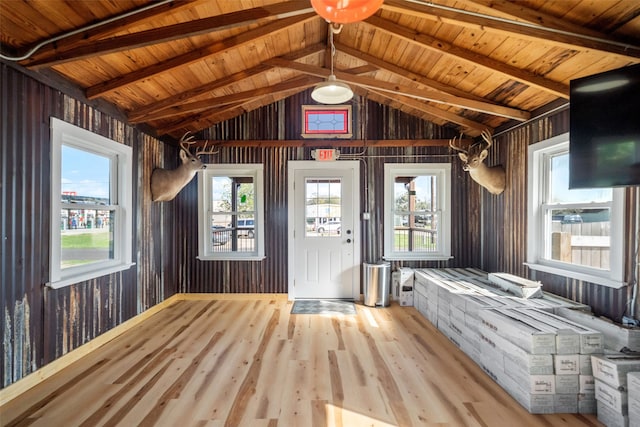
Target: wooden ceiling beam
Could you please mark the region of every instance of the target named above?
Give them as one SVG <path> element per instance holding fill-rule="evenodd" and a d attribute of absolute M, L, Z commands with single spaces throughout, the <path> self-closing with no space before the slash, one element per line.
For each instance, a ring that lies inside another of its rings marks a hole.
<path fill-rule="evenodd" d="M 290 96 L 300 91 L 298 88 L 291 90 L 282 92 L 278 94 L 271 93 L 258 97 L 254 99 L 204 111 L 191 115 L 186 118 L 172 122 L 157 129 L 159 135 L 169 134 L 178 131 L 184 132 L 186 130 L 196 131 L 216 123 L 233 118 L 261 106 L 267 105 Z M 245 108 L 245 106 L 256 103 L 261 104 L 249 109 Z M 201 125 L 199 124 L 204 121 L 208 122 Z M 198 124 L 197 129 L 195 128 L 194 124 Z M 189 127 L 194 125 L 194 130 Z"/>
<path fill-rule="evenodd" d="M 422 112 L 430 116 L 459 125 L 463 130 L 465 134 L 476 137 L 480 135 L 482 131 L 489 128 L 483 124 L 463 117 L 457 114 L 434 107 L 409 97 L 401 95 L 397 95 L 393 96 L 386 92 L 373 89 L 368 89 L 373 93 L 386 99 L 392 102 L 398 102 L 404 105 Z"/>
<path fill-rule="evenodd" d="M 186 66 L 223 51 L 235 48 L 242 45 L 255 42 L 261 38 L 286 29 L 292 26 L 304 23 L 314 19 L 318 19 L 318 15 L 314 13 L 303 14 L 303 15 L 290 17 L 270 22 L 257 28 L 212 44 L 186 53 L 156 64 L 135 71 L 90 87 L 86 89 L 86 97 L 91 100 L 105 95 L 121 88 L 169 71 L 177 68 Z"/>
<path fill-rule="evenodd" d="M 401 38 L 410 42 L 445 55 L 454 56 L 476 66 L 481 66 L 526 84 L 540 89 L 559 97 L 569 99 L 569 86 L 561 83 L 550 80 L 529 71 L 515 67 L 509 65 L 480 54 L 454 45 L 450 43 L 425 34 L 419 33 L 385 19 L 380 18 L 374 15 L 364 22 L 380 30 Z"/>
<path fill-rule="evenodd" d="M 242 92 L 238 92 L 230 95 L 216 97 L 170 107 L 138 118 L 131 123 L 147 122 L 177 116 L 208 109 L 213 105 L 219 106 L 251 100 L 263 95 L 274 94 L 293 89 L 298 89 L 303 90 L 316 84 L 323 80 L 313 76 L 304 75 L 290 79 L 271 86 L 257 88 Z"/>
<path fill-rule="evenodd" d="M 387 62 L 374 56 L 361 52 L 356 49 L 352 48 L 341 43 L 335 43 L 336 50 L 357 58 L 399 77 L 428 87 L 432 89 L 446 94 L 477 101 L 488 102 L 481 97 L 465 92 L 457 88 L 441 83 L 436 80 L 431 79 L 415 73 L 409 70 Z"/>
<path fill-rule="evenodd" d="M 96 56 L 140 48 L 152 45 L 171 41 L 258 23 L 262 23 L 274 20 L 314 12 L 307 1 L 296 0 L 291 2 L 281 3 L 240 11 L 148 30 L 97 41 L 90 41 L 81 46 L 72 49 L 64 50 L 58 49 L 50 55 L 39 59 L 27 59 L 20 64 L 32 69 L 38 69 Z"/>
<path fill-rule="evenodd" d="M 151 104 L 139 107 L 129 112 L 128 119 L 133 123 L 137 121 L 142 117 L 164 109 L 191 101 L 195 98 L 208 94 L 212 91 L 216 90 L 244 80 L 252 78 L 273 68 L 271 65 L 261 64 L 257 66 L 225 77 L 158 101 Z M 325 49 L 325 45 L 318 43 L 288 54 L 282 56 L 282 58 L 295 61 L 316 54 Z"/>
<path fill-rule="evenodd" d="M 336 70 L 333 71 L 338 79 L 349 83 L 380 91 L 390 92 L 396 94 L 400 94 L 425 101 L 434 102 L 508 118 L 521 121 L 529 120 L 530 116 L 528 112 L 485 102 L 467 99 L 439 92 L 432 91 L 428 91 L 410 86 L 394 83 L 382 81 L 371 77 L 361 76 L 356 76 L 352 74 Z M 326 78 L 330 74 L 329 70 L 310 65 L 298 63 L 293 61 L 288 61 L 277 58 L 265 62 L 270 65 L 293 69 L 304 73 Z"/>
<path fill-rule="evenodd" d="M 297 148 L 302 147 L 329 147 L 333 148 L 368 147 L 449 147 L 449 140 L 445 139 L 391 139 L 383 140 L 357 139 L 349 140 L 327 139 L 306 139 L 304 140 L 232 140 L 210 141 L 216 143 L 216 147 L 224 148 L 227 147 L 250 147 L 254 148 L 285 147 Z M 474 141 L 464 138 L 462 144 L 470 144 Z M 368 157 L 365 153 L 362 157 Z"/>
<path fill-rule="evenodd" d="M 504 10 L 510 14 L 521 12 L 518 17 L 526 16 L 526 19 L 530 19 L 534 16 L 545 22 L 546 29 L 538 23 L 520 23 L 508 21 L 500 18 L 478 16 L 474 14 L 453 11 L 448 8 L 441 8 L 437 5 L 421 4 L 396 0 L 386 0 L 382 7 L 387 10 L 421 18 L 427 17 L 444 22 L 473 29 L 490 31 L 513 37 L 541 42 L 562 47 L 566 49 L 593 50 L 634 58 L 640 58 L 640 47 L 626 43 L 622 43 L 604 34 L 582 29 L 578 30 L 575 26 L 557 25 L 558 19 L 553 20 L 546 14 L 544 18 L 523 6 L 510 3 L 507 8 L 502 1 Z M 492 8 L 496 2 L 492 0 L 478 0 L 485 4 L 490 3 Z"/>
<path fill-rule="evenodd" d="M 132 26 L 138 25 L 165 15 L 176 12 L 187 7 L 193 7 L 193 3 L 206 1 L 204 0 L 177 0 L 148 9 L 139 12 L 100 26 L 65 38 L 43 47 L 29 58 L 32 60 L 37 60 L 41 58 L 48 57 L 60 51 L 64 51 L 84 45 L 88 42 L 112 35 Z"/>

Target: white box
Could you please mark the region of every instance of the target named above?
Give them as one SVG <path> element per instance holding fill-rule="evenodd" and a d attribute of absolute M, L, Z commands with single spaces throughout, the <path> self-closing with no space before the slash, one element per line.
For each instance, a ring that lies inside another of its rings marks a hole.
<path fill-rule="evenodd" d="M 597 419 L 607 427 L 629 427 L 629 419 L 627 415 L 624 415 L 617 412 L 601 402 L 597 400 L 596 404 L 597 406 Z"/>
<path fill-rule="evenodd" d="M 612 387 L 596 378 L 595 385 L 595 394 L 597 402 L 604 404 L 614 411 L 623 415 L 628 415 L 628 396 L 627 392 L 619 390 L 619 389 Z"/>
<path fill-rule="evenodd" d="M 554 354 L 556 347 L 556 335 L 546 330 L 529 324 L 518 319 L 516 314 L 507 310 L 495 309 L 488 309 L 479 311 L 478 315 L 482 322 L 481 328 L 492 331 L 505 338 L 531 354 Z"/>
<path fill-rule="evenodd" d="M 578 401 L 578 412 L 582 414 L 595 414 L 597 410 L 597 402 L 595 398 L 595 393 L 581 393 L 577 395 Z"/>
<path fill-rule="evenodd" d="M 579 383 L 580 381 L 579 393 L 584 394 L 594 394 L 595 392 L 595 378 L 591 375 L 579 375 Z"/>
<path fill-rule="evenodd" d="M 629 424 L 633 426 L 640 426 L 640 372 L 629 372 L 627 375 L 628 407 Z"/>
<path fill-rule="evenodd" d="M 489 273 L 488 278 L 490 282 L 495 284 L 505 291 L 513 294 L 518 297 L 527 299 L 532 298 L 542 298 L 543 294 L 541 288 L 542 284 L 540 282 L 536 282 L 506 273 Z"/>
<path fill-rule="evenodd" d="M 578 413 L 578 394 L 558 394 L 558 393 L 554 395 L 554 413 Z"/>
<path fill-rule="evenodd" d="M 554 382 L 555 380 L 555 389 L 556 393 L 563 394 L 579 394 L 579 375 L 555 375 Z"/>
<path fill-rule="evenodd" d="M 634 356 L 621 353 L 611 353 L 613 354 L 592 355 L 592 364 L 593 374 L 595 378 L 613 387 L 626 387 L 627 375 L 628 372 L 640 371 L 640 356 Z"/>
<path fill-rule="evenodd" d="M 569 355 L 561 354 L 553 355 L 554 363 L 554 373 L 557 375 L 576 375 L 580 373 L 580 358 L 578 354 Z"/>
<path fill-rule="evenodd" d="M 508 359 L 514 364 L 519 367 L 519 370 L 527 375 L 550 375 L 554 373 L 553 359 L 551 354 L 532 354 L 528 353 L 516 345 L 512 343 L 490 330 L 483 330 L 478 335 L 479 341 L 494 349 L 498 353 L 502 354 L 504 359 Z"/>
<path fill-rule="evenodd" d="M 579 356 L 580 362 L 579 361 L 580 367 L 580 372 L 578 372 L 582 375 L 593 375 L 592 365 L 591 360 L 591 354 L 585 355 L 580 354 Z"/>

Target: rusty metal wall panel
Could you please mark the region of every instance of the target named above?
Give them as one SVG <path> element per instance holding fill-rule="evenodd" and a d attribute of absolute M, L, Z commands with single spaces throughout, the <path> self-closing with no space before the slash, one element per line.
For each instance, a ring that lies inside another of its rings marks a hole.
<path fill-rule="evenodd" d="M 215 163 L 262 163 L 265 167 L 265 245 L 266 259 L 262 261 L 197 261 L 197 186 L 192 183 L 176 198 L 178 223 L 187 224 L 184 235 L 178 236 L 178 263 L 180 270 L 180 292 L 212 292 L 235 293 L 268 292 L 287 293 L 287 226 L 287 160 L 311 160 L 311 148 L 271 148 L 223 147 L 215 158 Z M 383 256 L 384 178 L 384 163 L 452 162 L 452 213 L 453 259 L 449 261 L 427 262 L 393 262 L 394 266 L 429 267 L 464 266 L 477 266 L 480 262 L 480 215 L 477 207 L 481 192 L 470 190 L 470 181 L 460 162 L 444 147 L 355 147 L 340 149 L 343 155 L 361 155 L 361 208 L 369 211 L 372 219 L 362 222 L 361 252 L 363 261 L 375 261 Z M 301 128 L 301 105 L 313 103 L 306 92 L 288 98 L 284 103 L 278 103 L 212 127 L 203 133 L 203 138 L 236 140 L 249 139 L 272 140 L 284 135 L 292 139 L 299 139 Z M 384 139 L 440 139 L 454 137 L 454 132 L 429 123 L 382 105 L 359 100 L 354 102 L 355 134 L 357 138 Z M 369 118 L 363 123 L 358 121 L 366 111 Z M 273 123 L 286 126 L 285 132 Z M 271 120 L 268 125 L 261 122 L 266 119 Z"/>
<path fill-rule="evenodd" d="M 157 218 L 170 217 L 171 206 L 150 203 L 149 176 L 153 166 L 162 162 L 158 157 L 164 144 L 72 97 L 37 81 L 6 64 L 0 62 L 0 232 L 0 305 L 2 309 L 3 362 L 0 387 L 7 386 L 175 293 L 175 278 L 170 268 L 159 276 L 164 259 L 158 258 L 158 254 L 171 253 L 174 236 L 164 236 L 165 231 L 174 228 L 173 224 L 163 225 Z M 134 179 L 139 180 L 133 191 L 134 204 L 132 240 L 135 266 L 127 270 L 55 290 L 45 287 L 49 278 L 50 204 L 50 117 L 56 117 L 101 135 L 134 147 Z"/>
<path fill-rule="evenodd" d="M 618 290 L 582 281 L 540 272 L 531 271 L 525 267 L 527 243 L 527 153 L 529 145 L 569 131 L 569 113 L 567 109 L 554 114 L 528 123 L 499 135 L 490 156 L 486 161 L 489 165 L 501 163 L 506 166 L 507 184 L 505 192 L 498 197 L 485 192 L 482 196 L 482 222 L 483 254 L 481 268 L 491 272 L 506 272 L 542 281 L 545 290 L 589 305 L 596 314 L 620 321 L 628 300 L 628 289 Z M 627 230 L 633 230 L 636 216 L 634 198 L 635 192 L 630 189 L 626 191 L 628 201 L 626 205 Z M 633 261 L 633 239 L 628 239 L 625 249 L 627 281 L 634 277 L 631 268 Z"/>

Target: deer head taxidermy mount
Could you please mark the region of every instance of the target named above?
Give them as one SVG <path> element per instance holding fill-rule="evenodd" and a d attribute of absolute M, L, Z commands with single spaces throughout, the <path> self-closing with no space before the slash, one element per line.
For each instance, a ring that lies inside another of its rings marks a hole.
<path fill-rule="evenodd" d="M 207 141 L 202 149 L 197 149 L 195 154 L 191 154 L 189 148 L 197 142 L 188 132 L 184 134 L 179 143 L 180 147 L 180 159 L 182 163 L 177 169 L 169 170 L 158 168 L 154 169 L 151 178 L 151 186 L 152 200 L 157 202 L 164 201 L 170 201 L 179 193 L 182 188 L 190 182 L 198 170 L 205 169 L 206 165 L 200 160 L 200 156 L 204 154 L 216 154 L 218 151 L 207 151 Z"/>
<path fill-rule="evenodd" d="M 464 162 L 463 169 L 469 172 L 472 179 L 485 188 L 491 193 L 496 195 L 500 194 L 504 191 L 506 184 L 505 169 L 500 165 L 491 167 L 487 167 L 483 162 L 488 155 L 488 150 L 491 146 L 493 142 L 492 136 L 487 129 L 481 132 L 482 139 L 487 143 L 486 147 L 480 150 L 471 150 L 475 147 L 473 146 L 468 150 L 455 146 L 455 137 L 449 141 L 449 146 L 454 150 L 459 151 L 458 156 Z M 462 139 L 462 133 L 459 138 Z"/>

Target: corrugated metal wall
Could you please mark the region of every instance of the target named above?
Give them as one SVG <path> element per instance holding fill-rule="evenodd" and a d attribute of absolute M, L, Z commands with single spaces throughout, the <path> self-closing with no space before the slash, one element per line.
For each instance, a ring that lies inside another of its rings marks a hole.
<path fill-rule="evenodd" d="M 483 202 L 482 262 L 480 266 L 488 271 L 503 271 L 541 281 L 545 290 L 591 306 L 595 314 L 605 316 L 620 322 L 629 298 L 629 289 L 614 289 L 574 279 L 529 270 L 524 264 L 526 260 L 527 230 L 527 150 L 529 145 L 542 141 L 569 131 L 569 111 L 565 109 L 547 117 L 540 118 L 498 135 L 496 139 L 495 149 L 487 160 L 491 164 L 502 163 L 506 166 L 507 180 L 507 187 L 504 194 L 496 197 L 484 192 L 482 196 Z M 634 276 L 631 270 L 634 251 L 632 235 L 635 228 L 637 189 L 627 189 L 626 220 L 625 230 L 630 230 L 625 250 L 627 270 L 626 277 L 630 279 Z"/>
<path fill-rule="evenodd" d="M 311 160 L 311 148 L 272 148 L 223 147 L 218 155 L 209 161 L 217 163 L 263 163 L 265 167 L 265 225 L 266 259 L 262 261 L 197 261 L 197 187 L 194 181 L 177 197 L 178 224 L 190 224 L 184 227 L 185 234 L 179 237 L 178 249 L 181 253 L 178 263 L 183 270 L 180 292 L 287 292 L 287 160 Z M 382 229 L 384 190 L 384 163 L 447 162 L 453 160 L 452 225 L 454 258 L 448 262 L 395 262 L 392 266 L 433 267 L 478 265 L 480 261 L 480 217 L 478 207 L 480 192 L 478 187 L 470 187 L 470 180 L 458 159 L 444 147 L 367 147 L 364 153 L 362 147 L 340 148 L 342 154 L 362 154 L 361 179 L 362 208 L 368 207 L 371 217 L 370 221 L 363 221 L 361 249 L 363 261 L 374 261 L 380 259 L 383 253 Z M 290 139 L 300 139 L 302 122 L 300 105 L 313 104 L 307 92 L 216 126 L 208 130 L 203 137 L 218 140 L 274 140 L 283 135 Z M 357 99 L 353 105 L 355 137 L 359 139 L 440 139 L 455 136 L 455 132 L 415 118 L 386 106 Z M 285 132 L 273 123 L 285 125 Z"/>
<path fill-rule="evenodd" d="M 151 204 L 148 180 L 153 166 L 162 162 L 165 148 L 168 152 L 167 159 L 176 158 L 176 151 L 118 120 L 31 78 L 4 64 L 0 64 L 1 75 L 0 118 L 0 271 L 3 345 L 4 353 L 0 385 L 6 386 L 118 325 L 175 293 L 173 247 L 171 204 Z M 50 117 L 56 117 L 134 148 L 134 173 L 139 183 L 134 190 L 134 233 L 132 237 L 135 266 L 128 270 L 56 290 L 45 287 L 49 277 L 50 201 Z"/>
<path fill-rule="evenodd" d="M 1 63 L 0 132 L 0 211 L 1 217 L 0 269 L 4 359 L 1 381 L 3 388 L 177 292 L 287 293 L 287 161 L 311 159 L 309 147 L 224 147 L 211 162 L 265 164 L 266 259 L 258 262 L 197 261 L 197 185 L 195 179 L 171 202 L 151 203 L 148 180 L 155 165 L 178 166 L 177 148 L 162 143 L 114 117 L 43 84 Z M 49 267 L 49 186 L 50 168 L 49 117 L 57 117 L 133 147 L 135 160 L 134 175 L 138 185 L 134 192 L 134 267 L 126 271 L 56 290 L 45 288 Z M 383 173 L 385 162 L 452 162 L 452 259 L 447 262 L 395 262 L 393 266 L 429 267 L 470 266 L 525 275 L 526 227 L 526 157 L 528 144 L 565 132 L 569 126 L 566 112 L 528 123 L 499 136 L 487 163 L 503 163 L 507 168 L 508 186 L 503 196 L 492 196 L 470 180 L 457 158 L 444 147 L 367 147 L 361 162 L 361 205 L 371 213 L 371 220 L 363 223 L 361 248 L 363 261 L 374 261 L 382 257 Z M 307 92 L 212 127 L 201 137 L 217 140 L 258 140 L 299 139 L 301 128 L 300 105 L 312 103 Z M 454 137 L 455 132 L 381 105 L 354 101 L 354 116 L 358 121 L 353 133 L 360 139 L 438 139 Z M 545 289 L 591 305 L 595 312 L 619 320 L 627 300 L 626 290 L 616 290 L 564 278 L 537 275 L 545 284 Z M 629 227 L 635 226 L 637 190 L 628 190 Z M 634 244 L 630 238 L 627 244 L 629 278 Z M 344 154 L 358 154 L 363 148 L 341 148 Z"/>

